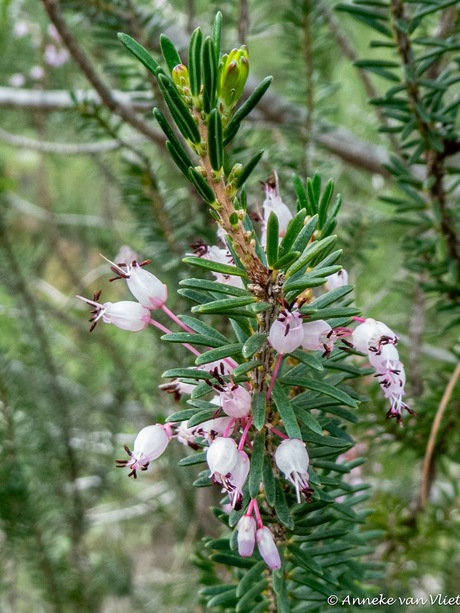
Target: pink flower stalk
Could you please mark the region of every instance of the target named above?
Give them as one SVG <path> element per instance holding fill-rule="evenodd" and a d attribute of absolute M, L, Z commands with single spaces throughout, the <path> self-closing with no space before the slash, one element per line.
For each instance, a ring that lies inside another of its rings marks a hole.
<path fill-rule="evenodd" d="M 275 170 L 273 177 L 272 177 L 264 184 L 265 198 L 262 206 L 263 208 L 263 217 L 264 221 L 262 229 L 261 243 L 265 248 L 266 242 L 266 225 L 271 212 L 275 213 L 278 219 L 279 227 L 279 238 L 281 239 L 285 234 L 289 223 L 293 217 L 292 213 L 287 206 L 282 200 L 279 191 L 279 185 L 278 176 Z"/>
<path fill-rule="evenodd" d="M 308 469 L 309 463 L 309 456 L 304 442 L 299 439 L 286 439 L 281 442 L 275 453 L 275 461 L 278 467 L 284 474 L 285 478 L 293 484 L 296 490 L 297 502 L 301 503 L 301 498 L 300 494 L 303 493 L 308 501 L 312 491 L 309 487 Z"/>
<path fill-rule="evenodd" d="M 273 570 L 281 569 L 281 561 L 279 552 L 274 541 L 273 535 L 268 527 L 264 526 L 256 530 L 256 541 L 258 545 L 259 552 L 269 568 Z"/>
<path fill-rule="evenodd" d="M 237 524 L 238 536 L 237 540 L 238 546 L 238 551 L 241 557 L 250 557 L 253 553 L 255 545 L 256 533 L 256 521 L 251 515 L 243 515 L 240 519 Z"/>
<path fill-rule="evenodd" d="M 304 334 L 301 315 L 296 311 L 291 312 L 288 308 L 285 308 L 271 326 L 268 337 L 271 345 L 279 354 L 291 353 L 301 345 L 303 340 Z"/>
<path fill-rule="evenodd" d="M 92 324 L 90 328 L 90 332 L 94 329 L 99 319 L 103 319 L 104 323 L 112 324 L 124 330 L 135 332 L 145 329 L 150 324 L 150 311 L 146 308 L 137 302 L 131 301 L 122 301 L 114 303 L 108 302 L 101 304 L 98 302 L 101 292 L 96 292 L 93 297 L 93 301 L 78 295 L 76 297 L 93 307 L 90 320 Z"/>
<path fill-rule="evenodd" d="M 327 292 L 337 288 L 348 284 L 348 272 L 344 269 L 342 269 L 337 272 L 333 274 L 326 277 L 326 286 Z"/>
<path fill-rule="evenodd" d="M 161 455 L 165 451 L 170 439 L 170 434 L 166 427 L 160 424 L 155 424 L 144 428 L 139 432 L 134 442 L 134 448 L 132 452 L 125 444 L 124 448 L 130 458 L 129 460 L 116 460 L 118 469 L 126 467 L 131 470 L 127 477 L 133 476 L 136 480 L 138 470 L 146 471 L 150 463 Z"/>
<path fill-rule="evenodd" d="M 111 269 L 117 276 L 110 280 L 125 279 L 129 289 L 134 296 L 141 304 L 147 308 L 155 310 L 162 308 L 166 301 L 168 293 L 167 286 L 160 281 L 155 275 L 143 269 L 144 266 L 150 263 L 150 259 L 140 263 L 134 260 L 131 264 L 123 263 L 115 264 L 103 256 L 102 257 L 111 264 Z"/>

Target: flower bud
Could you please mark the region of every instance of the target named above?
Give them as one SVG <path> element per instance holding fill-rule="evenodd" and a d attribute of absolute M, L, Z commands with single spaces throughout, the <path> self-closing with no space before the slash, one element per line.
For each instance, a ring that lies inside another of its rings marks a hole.
<path fill-rule="evenodd" d="M 256 523 L 254 518 L 249 515 L 243 515 L 238 522 L 237 526 L 238 534 L 237 542 L 238 544 L 238 550 L 241 557 L 250 557 L 253 553 L 255 545 L 256 529 Z"/>
<path fill-rule="evenodd" d="M 112 324 L 124 330 L 135 332 L 145 329 L 150 320 L 150 312 L 147 308 L 136 302 L 132 301 L 121 301 L 114 303 L 108 302 L 103 305 L 104 309 L 102 316 L 103 322 Z"/>
<path fill-rule="evenodd" d="M 242 48 L 232 50 L 229 54 L 222 57 L 218 68 L 217 91 L 217 95 L 222 102 L 228 109 L 232 109 L 241 97 L 249 72 L 248 52 L 245 46 L 240 47 Z"/>
<path fill-rule="evenodd" d="M 172 79 L 180 91 L 186 88 L 190 91 L 190 85 L 189 74 L 188 70 L 186 66 L 182 64 L 178 64 L 173 68 L 172 73 Z"/>
<path fill-rule="evenodd" d="M 327 292 L 337 288 L 348 284 L 348 272 L 344 269 L 342 269 L 337 272 L 333 274 L 326 277 L 326 286 Z"/>
<path fill-rule="evenodd" d="M 235 385 L 228 390 L 220 393 L 221 405 L 224 412 L 230 417 L 237 418 L 245 417 L 249 415 L 251 408 L 252 398 L 249 392 L 244 387 Z"/>
<path fill-rule="evenodd" d="M 309 486 L 308 476 L 309 458 L 305 443 L 299 439 L 285 439 L 278 447 L 275 453 L 275 461 L 278 467 L 284 474 L 285 478 L 293 484 L 296 488 L 297 502 L 301 502 L 300 493 L 302 492 L 308 497 L 311 493 Z"/>
<path fill-rule="evenodd" d="M 150 309 L 159 309 L 164 305 L 167 299 L 167 286 L 160 281 L 156 276 L 142 268 L 137 262 L 133 262 L 126 276 L 126 281 L 129 289 L 136 299 L 144 306 Z"/>
<path fill-rule="evenodd" d="M 256 531 L 256 540 L 260 554 L 270 569 L 276 570 L 281 568 L 281 559 L 272 534 L 268 527 L 264 526 Z"/>

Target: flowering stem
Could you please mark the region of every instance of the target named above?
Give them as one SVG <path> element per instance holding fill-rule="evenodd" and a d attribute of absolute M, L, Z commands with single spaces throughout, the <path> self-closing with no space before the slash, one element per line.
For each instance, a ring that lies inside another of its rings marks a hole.
<path fill-rule="evenodd" d="M 259 509 L 258 504 L 256 498 L 251 501 L 253 504 L 253 508 L 257 523 L 258 527 L 261 528 L 263 527 L 263 523 Z"/>
<path fill-rule="evenodd" d="M 285 434 L 275 428 L 270 428 L 270 432 L 272 432 L 276 435 L 283 439 L 288 439 L 289 437 Z"/>
<path fill-rule="evenodd" d="M 195 333 L 192 329 L 182 322 L 164 303 L 161 308 L 165 313 L 167 315 L 178 325 L 185 330 L 190 333 Z"/>
<path fill-rule="evenodd" d="M 238 448 L 239 451 L 243 450 L 250 427 L 252 424 L 252 417 L 248 417 L 247 423 L 244 429 L 241 439 L 239 443 Z"/>
<path fill-rule="evenodd" d="M 267 402 L 269 402 L 271 398 L 271 396 L 276 379 L 279 372 L 284 355 L 282 354 L 278 354 L 277 358 L 271 379 L 269 387 L 267 392 L 266 397 Z"/>
<path fill-rule="evenodd" d="M 228 424 L 223 434 L 223 438 L 228 438 L 233 427 L 236 421 L 236 418 L 232 418 Z"/>
<path fill-rule="evenodd" d="M 169 334 L 173 332 L 165 326 L 159 322 L 151 318 L 149 322 L 152 325 L 156 327 L 167 334 Z M 202 354 L 196 349 L 189 344 L 187 343 L 182 343 L 182 345 L 194 354 L 194 355 L 199 356 Z"/>

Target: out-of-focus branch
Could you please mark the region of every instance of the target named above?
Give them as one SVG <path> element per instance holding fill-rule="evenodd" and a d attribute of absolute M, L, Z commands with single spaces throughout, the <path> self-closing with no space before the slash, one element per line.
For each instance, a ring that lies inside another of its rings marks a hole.
<path fill-rule="evenodd" d="M 102 104 L 101 96 L 94 90 L 74 90 L 70 93 L 62 90 L 46 90 L 0 87 L 0 108 L 5 108 L 43 112 L 49 112 L 67 110 L 74 108 L 76 104 Z M 111 96 L 117 103 L 130 108 L 132 112 L 151 112 L 153 102 L 149 98 L 151 94 L 144 92 L 135 92 L 129 93 L 111 89 Z"/>
<path fill-rule="evenodd" d="M 0 140 L 15 147 L 47 153 L 55 153 L 61 155 L 82 155 L 103 153 L 109 151 L 115 150 L 123 146 L 125 143 L 115 139 L 106 140 L 93 143 L 62 143 L 43 141 L 33 139 L 19 135 L 12 134 L 0 128 Z M 132 145 L 138 145 L 145 141 L 145 137 L 140 137 L 135 139 L 129 139 L 128 143 Z"/>
<path fill-rule="evenodd" d="M 150 124 L 144 121 L 131 107 L 127 106 L 114 98 L 110 89 L 102 80 L 94 69 L 91 61 L 70 31 L 61 13 L 58 0 L 42 0 L 43 5 L 51 21 L 55 27 L 67 49 L 82 72 L 97 92 L 106 107 L 141 133 L 150 138 L 152 141 L 157 142 L 159 137 L 157 131 L 152 128 Z"/>

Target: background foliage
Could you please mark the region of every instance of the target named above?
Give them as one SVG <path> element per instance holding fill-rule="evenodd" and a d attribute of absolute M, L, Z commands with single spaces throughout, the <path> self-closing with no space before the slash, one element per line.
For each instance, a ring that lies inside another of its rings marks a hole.
<path fill-rule="evenodd" d="M 0 247 L 2 255 L 0 282 L 0 443 L 3 461 L 0 470 L 0 604 L 4 611 L 122 611 L 129 606 L 139 611 L 202 609 L 195 582 L 212 582 L 199 539 L 205 534 L 220 535 L 220 527 L 207 510 L 214 494 L 207 488 L 189 491 L 191 468 L 177 468 L 173 449 L 139 485 L 113 470 L 115 457 L 138 429 L 178 409 L 171 397 L 157 389 L 161 373 L 186 355 L 179 348 L 160 343 L 156 333 L 129 335 L 113 328 L 88 334 L 84 313 L 72 296 L 108 287 L 99 251 L 112 258 L 124 243 L 152 261 L 171 288 L 190 273 L 179 261 L 199 237 L 213 244 L 215 233 L 198 198 L 169 161 L 150 108 L 161 104 L 155 84 L 117 42 L 116 33 L 122 29 L 157 54 L 160 31 L 165 31 L 180 48 L 196 25 L 209 25 L 217 8 L 224 12 L 224 49 L 248 43 L 254 84 L 270 73 L 275 79 L 260 108 L 235 141 L 233 154 L 244 161 L 262 147 L 266 151 L 249 186 L 248 201 L 255 211 L 264 199 L 257 183 L 278 169 L 284 200 L 295 210 L 291 174 L 332 176 L 344 196 L 339 233 L 358 303 L 365 315 L 386 321 L 401 337 L 401 352 L 408 366 L 409 397 L 419 416 L 402 430 L 384 420 L 385 406 L 375 386 L 359 410 L 354 456 L 367 456 L 367 462 L 352 471 L 353 484 L 364 480 L 373 484 L 367 528 L 385 531 L 371 559 L 386 564 L 376 589 L 392 596 L 454 593 L 458 585 L 459 455 L 459 396 L 453 376 L 458 370 L 459 259 L 458 254 L 458 7 L 456 2 L 272 2 L 165 2 L 74 0 L 13 1 L 1 3 L 0 43 L 1 169 Z M 50 23 L 56 7 L 70 35 L 69 41 L 58 38 Z M 430 449 L 430 433 L 436 414 L 440 419 L 434 446 Z M 183 300 L 171 292 L 172 305 L 180 312 Z M 450 381 L 453 390 L 445 406 L 441 401 Z M 48 108 L 39 93 L 53 91 Z M 357 392 L 368 393 L 370 387 L 361 383 Z"/>

